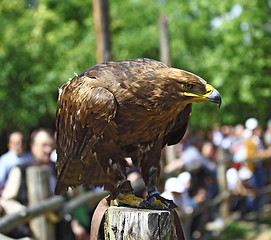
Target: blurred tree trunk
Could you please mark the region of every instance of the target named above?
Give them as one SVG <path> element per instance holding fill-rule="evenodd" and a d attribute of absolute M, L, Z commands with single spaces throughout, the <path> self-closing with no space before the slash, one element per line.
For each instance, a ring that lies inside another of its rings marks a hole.
<path fill-rule="evenodd" d="M 109 16 L 109 7 L 108 0 L 93 0 L 93 12 L 94 20 L 96 35 L 96 62 L 99 63 L 107 61 L 112 59 L 111 45 L 110 38 L 109 21 L 110 23 Z"/>
<path fill-rule="evenodd" d="M 161 14 L 159 18 L 160 37 L 160 59 L 161 61 L 169 66 L 171 66 L 171 62 L 170 49 L 169 43 L 168 24 L 168 18 L 166 15 L 162 14 Z"/>
<path fill-rule="evenodd" d="M 220 194 L 227 193 L 228 191 L 228 186 L 226 176 L 226 171 L 228 167 L 228 161 L 226 153 L 224 149 L 220 147 L 221 148 L 218 148 L 216 163 L 217 161 L 217 181 L 219 189 Z M 220 205 L 219 210 L 221 217 L 223 220 L 224 224 L 228 222 L 230 214 L 230 196 L 228 196 L 222 201 Z"/>
<path fill-rule="evenodd" d="M 164 63 L 169 66 L 171 66 L 171 62 L 170 49 L 169 42 L 168 23 L 168 18 L 166 15 L 162 14 L 161 13 L 159 19 L 160 39 L 160 61 Z M 163 163 L 162 165 L 164 166 L 173 161 L 176 159 L 176 149 L 175 145 L 171 146 L 166 146 L 165 149 L 165 158 L 162 159 Z"/>

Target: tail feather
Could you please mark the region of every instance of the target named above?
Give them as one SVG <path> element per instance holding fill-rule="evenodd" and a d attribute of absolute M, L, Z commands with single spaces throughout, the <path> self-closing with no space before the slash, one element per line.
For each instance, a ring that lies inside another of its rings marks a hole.
<path fill-rule="evenodd" d="M 69 187 L 76 187 L 81 184 L 80 180 L 82 175 L 83 167 L 79 159 L 69 159 L 69 161 L 66 161 L 66 163 L 62 168 L 60 171 L 56 185 L 54 193 L 57 195 L 66 193 Z"/>

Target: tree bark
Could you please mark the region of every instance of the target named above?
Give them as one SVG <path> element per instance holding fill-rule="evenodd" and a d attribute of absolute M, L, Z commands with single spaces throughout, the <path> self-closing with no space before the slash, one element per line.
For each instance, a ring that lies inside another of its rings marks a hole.
<path fill-rule="evenodd" d="M 159 18 L 160 36 L 160 59 L 161 61 L 169 66 L 171 66 L 171 62 L 170 49 L 169 43 L 168 24 L 168 19 L 166 15 L 161 14 Z"/>
<path fill-rule="evenodd" d="M 117 240 L 124 239 L 134 240 L 132 239 L 156 240 L 177 239 L 176 231 L 174 223 L 173 216 L 169 211 L 163 210 L 159 210 L 139 209 L 124 207 L 115 207 L 113 206 L 108 209 L 105 214 L 105 239 L 109 240 Z"/>
<path fill-rule="evenodd" d="M 109 19 L 109 7 L 108 0 L 93 0 L 93 8 L 94 22 L 96 34 L 96 61 L 97 63 L 101 63 L 107 61 L 112 60 L 111 44 L 110 40 Z"/>

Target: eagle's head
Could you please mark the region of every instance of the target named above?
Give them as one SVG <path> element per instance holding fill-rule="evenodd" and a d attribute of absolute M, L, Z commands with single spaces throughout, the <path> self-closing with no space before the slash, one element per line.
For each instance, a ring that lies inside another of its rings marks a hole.
<path fill-rule="evenodd" d="M 157 70 L 159 74 L 166 84 L 164 85 L 171 86 L 166 88 L 171 98 L 178 101 L 183 101 L 181 102 L 187 104 L 195 102 L 205 102 L 209 101 L 215 103 L 220 107 L 221 103 L 221 97 L 218 91 L 210 85 L 204 80 L 198 76 L 192 73 L 186 71 L 173 68 L 165 68 Z"/>

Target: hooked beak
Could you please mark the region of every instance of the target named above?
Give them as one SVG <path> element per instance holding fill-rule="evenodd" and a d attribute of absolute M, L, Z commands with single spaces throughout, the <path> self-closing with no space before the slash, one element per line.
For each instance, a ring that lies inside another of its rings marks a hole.
<path fill-rule="evenodd" d="M 210 102 L 217 103 L 220 109 L 220 107 L 222 102 L 221 97 L 218 91 L 210 85 L 208 84 L 207 83 L 206 90 L 206 94 L 204 95 L 203 96 L 207 98 Z"/>
<path fill-rule="evenodd" d="M 186 96 L 192 97 L 194 98 L 199 100 L 197 101 L 209 101 L 215 103 L 217 103 L 220 109 L 220 107 L 222 102 L 221 97 L 218 91 L 214 88 L 211 85 L 207 84 L 205 89 L 206 93 L 205 94 L 189 93 L 187 92 L 183 94 Z"/>

